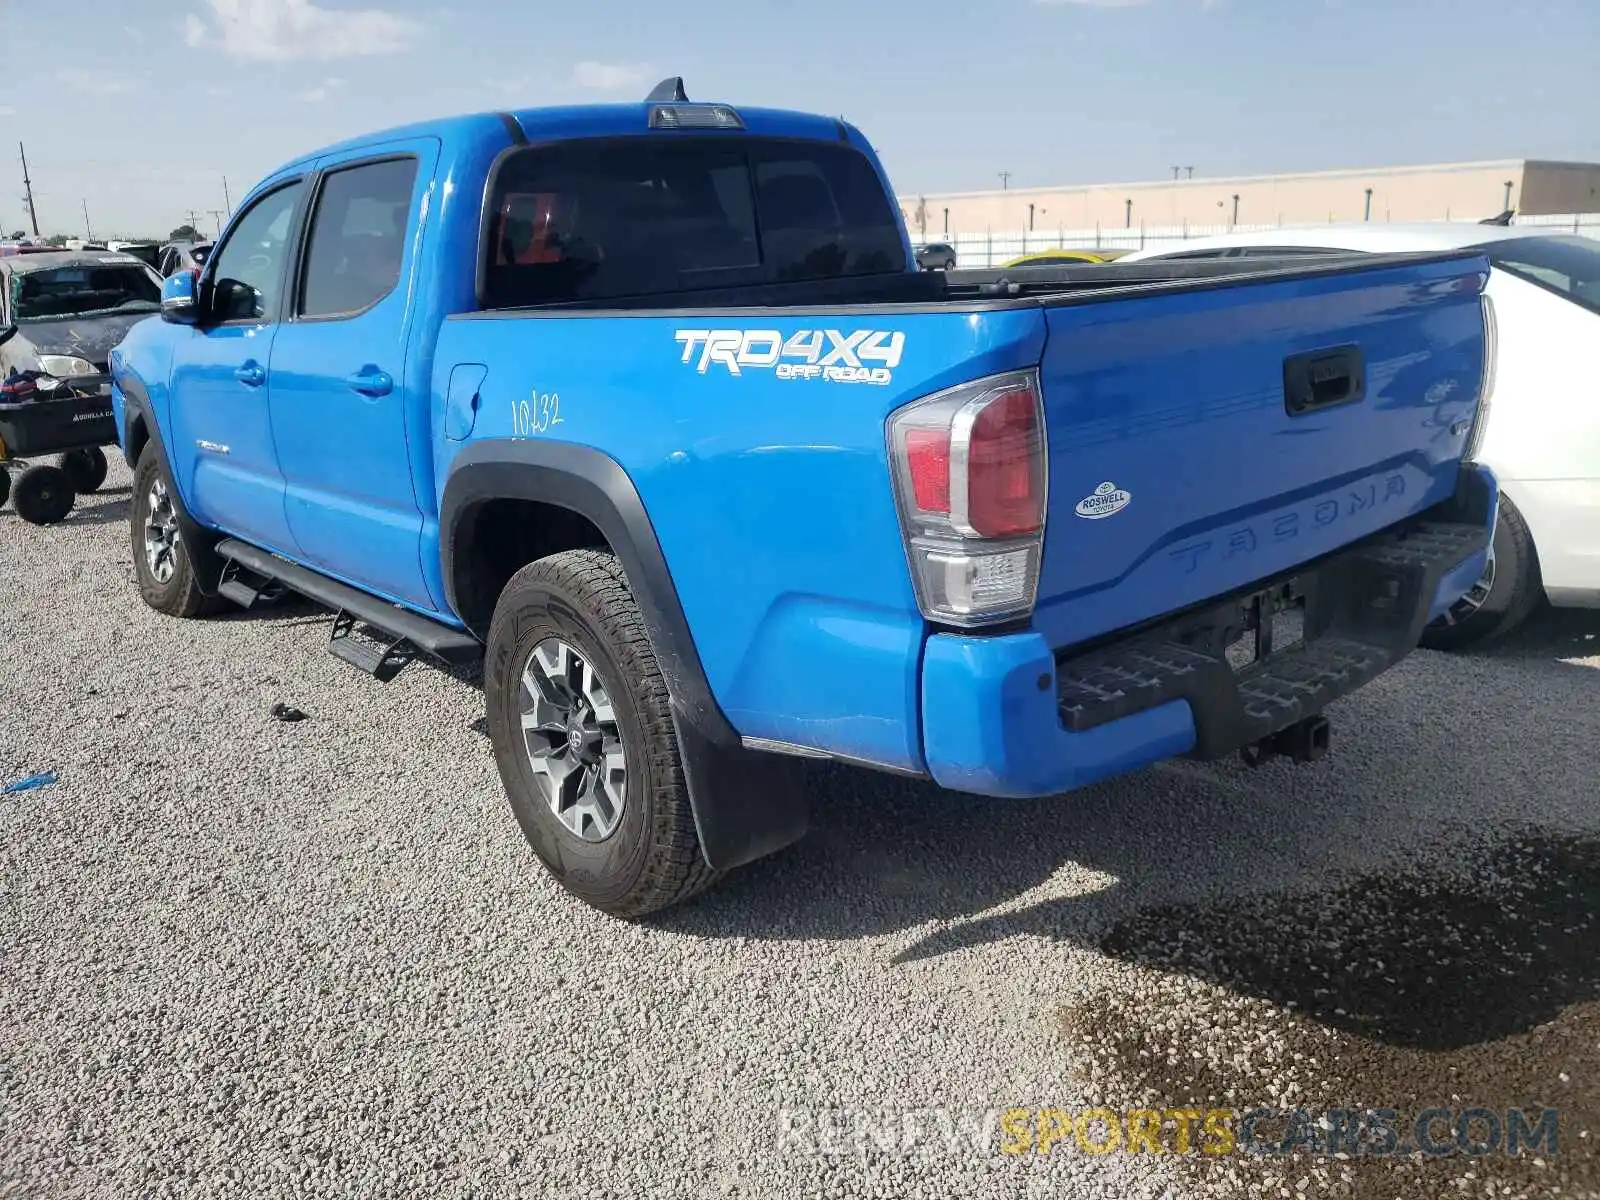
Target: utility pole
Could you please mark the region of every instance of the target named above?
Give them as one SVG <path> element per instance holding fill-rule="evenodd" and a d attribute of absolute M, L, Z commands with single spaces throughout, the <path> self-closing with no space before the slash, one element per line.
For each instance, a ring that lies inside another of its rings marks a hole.
<path fill-rule="evenodd" d="M 39 228 L 33 194 L 26 161 L 24 145 L 19 141 L 19 152 L 21 156 L 24 180 L 25 194 L 25 199 L 28 209 L 33 234 L 35 237 L 39 236 Z"/>
<path fill-rule="evenodd" d="M 225 174 L 222 178 L 226 211 L 225 215 L 231 215 L 231 198 L 229 192 L 228 184 Z"/>
<path fill-rule="evenodd" d="M 220 210 L 207 210 L 213 217 L 216 224 L 217 232 L 219 238 L 221 231 L 221 220 L 225 213 Z"/>
<path fill-rule="evenodd" d="M 197 236 L 199 232 L 198 225 L 198 214 L 191 208 L 188 213 L 188 224 L 190 228 L 194 229 Z"/>
<path fill-rule="evenodd" d="M 86 240 L 90 242 L 94 242 L 87 206 L 87 201 L 85 197 L 82 202 L 85 224 Z"/>
<path fill-rule="evenodd" d="M 997 173 L 1002 181 L 1002 191 L 1007 190 L 1010 178 L 1012 173 L 1008 171 L 1002 171 Z"/>
<path fill-rule="evenodd" d="M 1188 166 L 1184 168 L 1187 172 L 1187 177 L 1192 180 L 1195 168 L 1192 166 Z"/>

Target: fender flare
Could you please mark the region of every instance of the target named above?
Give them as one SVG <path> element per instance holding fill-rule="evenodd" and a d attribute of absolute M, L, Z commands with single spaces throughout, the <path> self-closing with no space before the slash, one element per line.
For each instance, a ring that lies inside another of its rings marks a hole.
<path fill-rule="evenodd" d="M 439 509 L 441 567 L 448 606 L 481 639 L 487 636 L 487 620 L 469 621 L 461 606 L 454 564 L 471 540 L 476 511 L 493 500 L 514 499 L 548 504 L 574 512 L 595 524 L 621 562 L 639 608 L 668 689 L 691 804 L 704 855 L 713 869 L 728 870 L 778 850 L 802 837 L 808 827 L 808 809 L 795 765 L 746 748 L 714 697 L 657 536 L 636 488 L 623 467 L 603 452 L 581 445 L 504 438 L 475 441 L 462 450 L 450 466 Z"/>
<path fill-rule="evenodd" d="M 661 548 L 635 486 L 622 467 L 607 455 L 586 446 L 505 439 L 489 439 L 470 444 L 454 459 L 444 488 L 440 508 L 441 564 L 448 607 L 482 640 L 487 636 L 487 615 L 473 621 L 463 609 L 455 567 L 457 556 L 471 537 L 475 512 L 487 502 L 504 499 L 533 501 L 564 508 L 588 519 L 598 528 L 620 560 L 642 614 L 671 696 L 713 745 L 737 745 L 740 739 L 713 697 Z"/>

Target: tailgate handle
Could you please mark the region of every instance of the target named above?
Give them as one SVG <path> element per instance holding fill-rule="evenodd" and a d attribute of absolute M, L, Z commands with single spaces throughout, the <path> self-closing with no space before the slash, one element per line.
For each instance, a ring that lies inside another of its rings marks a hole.
<path fill-rule="evenodd" d="M 1365 394 L 1364 358 L 1359 346 L 1346 346 L 1309 352 L 1287 358 L 1284 362 L 1284 382 L 1285 408 L 1289 415 L 1295 416 L 1362 400 Z"/>

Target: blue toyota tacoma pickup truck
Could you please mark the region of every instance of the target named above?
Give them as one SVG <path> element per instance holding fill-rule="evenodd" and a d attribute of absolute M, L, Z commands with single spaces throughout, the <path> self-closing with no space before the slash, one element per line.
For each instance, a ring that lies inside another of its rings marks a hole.
<path fill-rule="evenodd" d="M 794 756 L 860 764 L 987 797 L 1049 796 L 1174 756 L 1316 759 L 1328 745 L 1324 707 L 1391 667 L 1480 575 L 1498 504 L 1494 478 L 1472 460 L 1494 364 L 1486 260 L 1473 253 L 939 274 L 919 272 L 884 170 L 858 129 L 830 117 L 693 102 L 670 80 L 642 103 L 478 114 L 387 131 L 299 158 L 260 183 L 237 210 L 202 270 L 167 280 L 160 313 L 132 329 L 112 360 L 119 443 L 136 476 L 130 526 L 140 592 L 154 609 L 185 618 L 294 591 L 334 609 L 330 649 L 385 681 L 416 656 L 482 667 L 492 746 L 513 813 L 539 858 L 568 889 L 605 912 L 632 917 L 687 898 L 716 876 L 801 837 L 809 810 Z"/>

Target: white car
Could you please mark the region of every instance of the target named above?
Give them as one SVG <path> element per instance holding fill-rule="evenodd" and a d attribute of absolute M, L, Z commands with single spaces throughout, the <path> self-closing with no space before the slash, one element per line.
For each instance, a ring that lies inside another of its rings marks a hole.
<path fill-rule="evenodd" d="M 1441 222 L 1436 223 L 1327 225 L 1201 238 L 1126 255 L 1120 263 L 1160 260 L 1275 257 L 1332 252 L 1415 252 L 1467 248 L 1483 249 L 1492 263 L 1489 286 L 1498 332 L 1498 364 L 1487 425 L 1478 457 L 1498 476 L 1503 506 L 1487 571 L 1473 591 L 1424 633 L 1423 644 L 1445 650 L 1503 634 L 1522 622 L 1544 597 L 1554 606 L 1600 608 L 1600 241 L 1544 228 Z"/>

